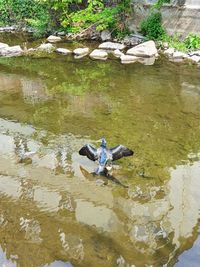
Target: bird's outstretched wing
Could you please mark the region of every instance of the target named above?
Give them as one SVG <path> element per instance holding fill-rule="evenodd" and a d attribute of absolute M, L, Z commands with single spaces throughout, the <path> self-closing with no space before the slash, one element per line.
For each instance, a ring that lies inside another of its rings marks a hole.
<path fill-rule="evenodd" d="M 115 147 L 110 149 L 110 151 L 112 155 L 112 160 L 114 161 L 120 159 L 120 158 L 130 156 L 134 154 L 135 153 L 131 150 L 122 145 L 119 145 Z"/>
<path fill-rule="evenodd" d="M 83 156 L 87 156 L 89 159 L 94 161 L 98 159 L 97 149 L 96 149 L 92 146 L 90 144 L 86 144 L 86 145 L 82 147 L 79 151 L 79 154 Z"/>

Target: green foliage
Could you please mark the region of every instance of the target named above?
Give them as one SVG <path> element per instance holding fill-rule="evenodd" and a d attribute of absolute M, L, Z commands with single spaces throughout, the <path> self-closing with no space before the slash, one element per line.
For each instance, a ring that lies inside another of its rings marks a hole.
<path fill-rule="evenodd" d="M 170 3 L 171 0 L 156 0 L 158 1 L 154 4 L 153 8 L 159 9 L 164 5 L 162 4 L 169 3 Z"/>
<path fill-rule="evenodd" d="M 157 11 L 153 11 L 147 18 L 143 20 L 140 26 L 141 32 L 149 39 L 155 40 L 162 39 L 165 34 L 165 31 L 161 23 L 161 13 Z"/>
<path fill-rule="evenodd" d="M 163 39 L 163 41 L 168 43 L 170 47 L 172 47 L 178 50 L 179 51 L 181 51 L 186 52 L 187 50 L 187 49 L 184 42 L 180 41 L 180 39 L 178 35 L 176 33 L 174 36 L 170 36 L 166 35 Z"/>
<path fill-rule="evenodd" d="M 200 48 L 200 36 L 198 36 L 194 34 L 190 33 L 186 38 L 184 41 L 184 43 L 187 49 L 188 49 L 192 50 Z"/>
<path fill-rule="evenodd" d="M 0 3 L 0 21 L 1 25 L 10 24 L 8 25 L 17 24 L 23 26 L 28 25 L 38 30 L 38 32 L 42 33 L 46 30 L 49 20 L 49 13 L 47 7 L 45 3 L 40 3 L 39 1 L 35 0 L 36 1 L 28 0 L 1 0 Z"/>
<path fill-rule="evenodd" d="M 163 40 L 163 41 L 168 42 L 169 46 L 174 48 L 180 51 L 186 52 L 190 50 L 194 50 L 200 48 L 200 36 L 190 33 L 185 39 L 181 41 L 179 36 L 177 34 L 173 36 L 168 36 L 166 35 Z"/>
<path fill-rule="evenodd" d="M 123 35 L 126 31 L 126 23 L 127 15 L 130 11 L 130 0 L 125 0 L 113 6 L 107 6 L 104 2 L 106 1 L 100 0 L 88 0 L 84 6 L 83 1 L 78 0 L 73 2 L 77 2 L 76 8 L 71 8 L 72 1 L 65 0 L 65 5 L 67 1 L 68 9 L 64 8 L 62 3 L 57 3 L 52 7 L 58 11 L 58 9 L 62 13 L 60 22 L 63 28 L 71 32 L 76 33 L 88 28 L 93 27 L 98 31 L 101 31 L 105 29 L 111 29 L 116 34 Z"/>
<path fill-rule="evenodd" d="M 0 0 L 0 24 L 15 24 L 28 25 L 38 30 L 37 31 L 38 35 L 40 35 L 51 29 L 55 28 L 64 30 L 67 32 L 72 32 L 77 33 L 90 28 L 99 31 L 106 29 L 112 29 L 113 33 L 118 36 L 122 36 L 127 33 L 127 20 L 130 9 L 130 0 L 126 0 L 120 1 L 116 0 L 112 1 L 98 0 Z"/>

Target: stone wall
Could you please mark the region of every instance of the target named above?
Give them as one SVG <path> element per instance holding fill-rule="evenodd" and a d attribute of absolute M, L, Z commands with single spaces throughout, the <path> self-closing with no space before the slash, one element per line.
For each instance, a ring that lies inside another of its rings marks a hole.
<path fill-rule="evenodd" d="M 163 6 L 161 10 L 163 18 L 163 24 L 169 34 L 177 33 L 184 37 L 191 32 L 195 34 L 200 35 L 200 0 L 171 0 L 171 4 L 167 4 Z M 157 1 L 155 0 L 134 0 L 132 4 L 133 10 L 133 16 L 129 24 L 130 30 L 138 32 L 140 23 L 148 14 L 151 6 Z"/>

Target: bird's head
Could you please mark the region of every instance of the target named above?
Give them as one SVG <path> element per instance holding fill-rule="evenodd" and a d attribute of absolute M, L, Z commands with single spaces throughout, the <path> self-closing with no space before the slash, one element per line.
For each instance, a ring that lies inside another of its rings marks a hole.
<path fill-rule="evenodd" d="M 106 148 L 106 142 L 105 138 L 101 138 L 101 147 Z"/>

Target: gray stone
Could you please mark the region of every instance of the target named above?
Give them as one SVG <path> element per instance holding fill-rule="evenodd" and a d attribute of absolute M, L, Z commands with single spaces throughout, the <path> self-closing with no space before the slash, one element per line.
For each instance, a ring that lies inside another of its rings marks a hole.
<path fill-rule="evenodd" d="M 185 53 L 179 51 L 175 51 L 177 52 L 174 52 L 172 56 L 174 60 L 175 59 L 183 59 L 188 58 L 188 55 Z"/>
<path fill-rule="evenodd" d="M 173 48 L 168 48 L 168 49 L 164 51 L 164 54 L 169 57 L 172 57 L 175 51 L 175 49 Z"/>
<path fill-rule="evenodd" d="M 93 59 L 106 60 L 108 57 L 108 53 L 105 51 L 99 49 L 95 49 L 90 55 L 91 58 Z"/>
<path fill-rule="evenodd" d="M 167 42 L 163 42 L 162 46 L 163 46 L 164 49 L 168 49 L 169 48 L 169 44 Z"/>
<path fill-rule="evenodd" d="M 73 52 L 68 49 L 64 48 L 57 48 L 55 51 L 60 54 L 67 55 L 71 53 Z"/>
<path fill-rule="evenodd" d="M 103 42 L 106 41 L 111 40 L 111 32 L 108 30 L 103 30 L 100 35 L 100 37 Z"/>
<path fill-rule="evenodd" d="M 200 61 L 200 56 L 194 55 L 190 56 L 192 57 L 188 57 L 188 59 L 194 61 L 192 62 L 199 63 Z"/>
<path fill-rule="evenodd" d="M 121 59 L 121 63 L 124 64 L 128 64 L 137 62 L 139 59 L 138 57 L 129 55 L 123 55 L 119 58 Z"/>
<path fill-rule="evenodd" d="M 2 49 L 8 47 L 9 47 L 9 45 L 5 43 L 1 43 L 0 41 L 0 49 Z"/>
<path fill-rule="evenodd" d="M 191 56 L 195 55 L 196 56 L 200 56 L 200 50 L 195 51 L 191 52 L 188 54 Z"/>
<path fill-rule="evenodd" d="M 78 58 L 76 59 L 81 58 L 89 54 L 89 48 L 78 48 L 74 50 L 73 53 L 75 54 L 75 58 Z"/>
<path fill-rule="evenodd" d="M 4 27 L 0 27 L 0 32 L 11 32 L 16 30 L 16 27 L 12 26 L 6 26 Z"/>
<path fill-rule="evenodd" d="M 57 36 L 65 36 L 66 34 L 64 31 L 62 32 L 57 32 Z"/>
<path fill-rule="evenodd" d="M 54 43 L 58 42 L 62 40 L 61 37 L 52 35 L 51 35 L 47 38 L 48 42 L 53 43 Z"/>
<path fill-rule="evenodd" d="M 117 58 L 119 58 L 123 55 L 125 54 L 118 49 L 117 49 L 115 50 L 114 50 L 112 54 Z"/>
<path fill-rule="evenodd" d="M 22 54 L 23 52 L 23 51 L 19 45 L 16 45 L 18 46 L 5 47 L 0 50 L 0 55 L 3 56 L 9 57 L 18 56 Z"/>
<path fill-rule="evenodd" d="M 123 50 L 125 47 L 125 45 L 120 43 L 109 42 L 105 42 L 99 45 L 100 50 L 101 49 L 116 50 L 116 49 Z"/>
<path fill-rule="evenodd" d="M 128 50 L 127 53 L 129 55 L 141 57 L 151 57 L 155 56 L 158 52 L 154 41 L 148 41 L 146 42 L 145 42 L 134 47 Z"/>
<path fill-rule="evenodd" d="M 55 48 L 52 44 L 48 43 L 46 44 L 41 44 L 38 48 L 38 50 L 42 50 L 48 52 L 49 53 L 55 51 Z"/>
<path fill-rule="evenodd" d="M 144 42 L 145 38 L 144 36 L 137 34 L 132 34 L 130 35 L 125 37 L 123 41 L 124 44 L 130 46 L 134 46 L 139 44 L 143 42 Z"/>

